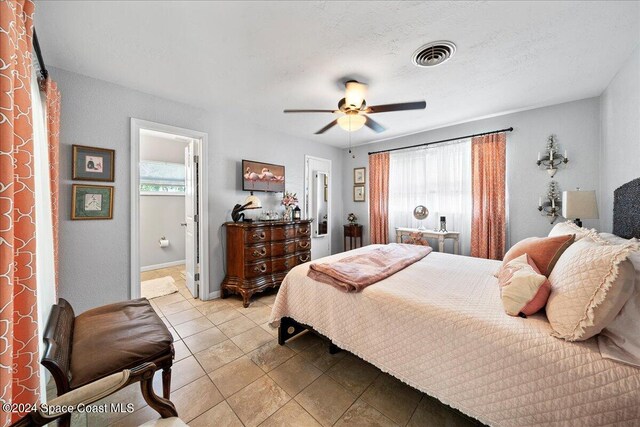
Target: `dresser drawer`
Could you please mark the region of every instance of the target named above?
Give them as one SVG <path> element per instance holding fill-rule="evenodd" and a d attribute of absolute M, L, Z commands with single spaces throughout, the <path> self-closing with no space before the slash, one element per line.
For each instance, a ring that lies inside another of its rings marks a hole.
<path fill-rule="evenodd" d="M 272 264 L 271 260 L 266 260 L 261 262 L 246 264 L 244 268 L 245 272 L 245 278 L 251 278 L 258 277 L 272 272 Z"/>
<path fill-rule="evenodd" d="M 275 227 L 271 229 L 271 240 L 274 241 L 284 240 L 292 238 L 296 235 L 296 229 L 292 226 L 285 226 Z"/>
<path fill-rule="evenodd" d="M 296 254 L 296 265 L 302 264 L 311 260 L 311 255 L 309 251 L 305 252 L 304 252 Z"/>
<path fill-rule="evenodd" d="M 273 273 L 286 271 L 289 270 L 297 265 L 297 259 L 296 255 L 291 255 L 283 257 L 272 259 L 272 271 Z"/>
<path fill-rule="evenodd" d="M 310 236 L 311 229 L 310 224 L 296 224 L 295 229 L 295 236 L 298 237 Z"/>
<path fill-rule="evenodd" d="M 276 257 L 282 256 L 295 253 L 297 249 L 297 241 L 291 240 L 292 241 L 274 242 L 271 245 L 271 256 Z"/>
<path fill-rule="evenodd" d="M 258 228 L 248 229 L 245 233 L 245 242 L 249 243 L 253 243 L 269 241 L 271 239 L 270 234 L 271 229 L 264 227 L 260 227 L 262 228 Z"/>
<path fill-rule="evenodd" d="M 311 246 L 311 242 L 309 238 L 305 239 L 301 238 L 302 239 L 297 240 L 295 244 L 296 246 L 296 251 L 302 251 L 309 250 Z"/>
<path fill-rule="evenodd" d="M 271 252 L 271 247 L 268 243 L 266 244 L 262 244 L 250 246 L 246 246 L 244 249 L 245 257 L 246 262 L 253 262 L 259 260 L 267 259 L 272 256 Z"/>

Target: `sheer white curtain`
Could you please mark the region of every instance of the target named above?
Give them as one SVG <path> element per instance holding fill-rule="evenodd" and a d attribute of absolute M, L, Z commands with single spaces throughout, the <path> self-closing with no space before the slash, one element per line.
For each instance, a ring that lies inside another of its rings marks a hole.
<path fill-rule="evenodd" d="M 423 225 L 428 229 L 439 228 L 439 216 L 445 216 L 448 230 L 460 232 L 460 247 L 462 255 L 470 255 L 470 236 L 472 212 L 471 171 L 471 139 L 464 139 L 448 143 L 435 145 L 418 150 L 396 151 L 391 153 L 390 162 L 389 195 L 389 223 L 390 241 L 395 241 L 395 227 L 419 227 L 420 222 L 413 217 L 413 210 L 418 205 L 425 205 L 430 213 Z M 447 251 L 452 250 L 447 245 Z"/>
<path fill-rule="evenodd" d="M 46 119 L 46 104 L 38 86 L 36 67 L 34 67 L 31 80 L 32 114 L 34 153 L 35 200 L 36 240 L 36 265 L 38 320 L 39 337 L 42 337 L 52 306 L 56 303 L 55 292 L 55 275 L 53 229 L 51 206 L 51 200 L 49 163 L 49 152 Z M 48 375 L 42 365 L 40 375 L 42 401 L 46 401 L 46 383 Z M 40 355 L 44 350 L 44 342 L 40 339 Z"/>

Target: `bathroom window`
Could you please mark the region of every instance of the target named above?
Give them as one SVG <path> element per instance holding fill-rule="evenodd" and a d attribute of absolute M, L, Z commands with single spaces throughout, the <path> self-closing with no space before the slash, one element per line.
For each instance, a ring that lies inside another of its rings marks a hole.
<path fill-rule="evenodd" d="M 145 195 L 184 195 L 185 191 L 185 164 L 175 163 L 150 161 L 142 160 L 139 165 L 140 169 L 140 194 Z"/>

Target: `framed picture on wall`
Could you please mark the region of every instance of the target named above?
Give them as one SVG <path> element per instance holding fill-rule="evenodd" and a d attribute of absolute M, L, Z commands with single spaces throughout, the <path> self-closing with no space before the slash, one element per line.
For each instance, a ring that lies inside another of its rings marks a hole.
<path fill-rule="evenodd" d="M 356 202 L 364 202 L 365 200 L 365 186 L 363 185 L 356 185 L 354 186 L 353 201 Z"/>
<path fill-rule="evenodd" d="M 75 184 L 72 187 L 72 205 L 71 220 L 78 220 L 103 219 L 112 219 L 113 215 L 113 204 L 114 186 L 109 186 L 87 185 Z"/>
<path fill-rule="evenodd" d="M 72 180 L 114 182 L 115 150 L 77 145 L 73 145 L 73 161 Z"/>
<path fill-rule="evenodd" d="M 354 184 L 365 184 L 366 180 L 366 169 L 365 167 L 361 167 L 359 168 L 354 168 Z"/>

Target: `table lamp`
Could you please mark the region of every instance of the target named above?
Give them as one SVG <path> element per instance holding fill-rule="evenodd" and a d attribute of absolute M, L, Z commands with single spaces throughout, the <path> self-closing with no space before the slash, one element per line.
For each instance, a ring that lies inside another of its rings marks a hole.
<path fill-rule="evenodd" d="M 262 208 L 260 200 L 255 195 L 254 197 L 253 192 L 245 199 L 244 205 L 236 204 L 233 209 L 231 214 L 233 222 L 237 222 L 241 220 L 245 221 L 245 215 L 243 212 L 244 210 L 253 209 L 258 209 Z"/>
<path fill-rule="evenodd" d="M 564 191 L 562 194 L 562 215 L 568 219 L 572 219 L 577 226 L 582 227 L 582 219 L 598 219 L 599 217 L 595 191 L 582 191 L 578 188 L 574 191 Z"/>

